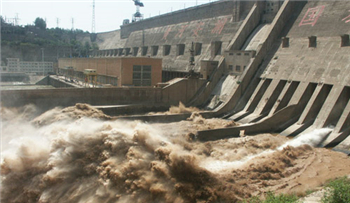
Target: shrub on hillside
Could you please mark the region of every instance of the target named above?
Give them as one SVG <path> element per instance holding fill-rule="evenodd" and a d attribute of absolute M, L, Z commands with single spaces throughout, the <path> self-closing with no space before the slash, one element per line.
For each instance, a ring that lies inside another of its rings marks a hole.
<path fill-rule="evenodd" d="M 293 203 L 297 202 L 298 198 L 296 195 L 291 195 L 281 194 L 277 195 L 271 192 L 268 192 L 265 200 L 261 200 L 257 197 L 253 197 L 248 200 L 244 200 L 243 203 Z"/>
<path fill-rule="evenodd" d="M 329 189 L 325 194 L 322 200 L 322 202 L 327 203 L 349 203 L 350 201 L 350 180 L 346 177 L 342 177 L 344 178 L 341 178 L 331 181 L 325 186 L 329 188 Z"/>

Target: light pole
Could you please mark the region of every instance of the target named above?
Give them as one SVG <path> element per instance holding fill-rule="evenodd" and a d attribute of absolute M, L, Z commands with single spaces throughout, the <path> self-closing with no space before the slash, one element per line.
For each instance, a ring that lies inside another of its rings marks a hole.
<path fill-rule="evenodd" d="M 42 65 L 41 63 L 43 71 L 43 77 L 44 75 L 44 48 L 41 48 L 42 54 Z"/>

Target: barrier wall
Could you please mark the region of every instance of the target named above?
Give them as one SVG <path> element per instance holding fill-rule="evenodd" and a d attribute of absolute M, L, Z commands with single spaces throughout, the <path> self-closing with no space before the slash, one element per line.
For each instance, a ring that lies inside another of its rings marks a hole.
<path fill-rule="evenodd" d="M 163 88 L 162 91 L 162 101 L 165 103 L 172 105 L 178 105 L 180 101 L 185 104 L 189 102 L 189 101 L 198 90 L 206 81 L 207 80 L 201 79 L 185 79 L 183 78 L 176 82 Z"/>
<path fill-rule="evenodd" d="M 246 6 L 241 4 L 249 4 L 249 2 L 224 1 L 217 1 L 211 3 L 189 8 L 186 9 L 165 14 L 155 17 L 146 19 L 138 22 L 134 22 L 126 25 L 121 25 L 121 38 L 123 39 L 129 37 L 130 34 L 135 31 L 157 27 L 166 26 L 166 25 L 175 24 L 197 20 L 211 18 L 218 16 L 225 15 L 239 15 L 238 11 L 233 13 L 234 9 L 241 7 Z"/>
<path fill-rule="evenodd" d="M 141 87 L 105 88 L 71 88 L 49 89 L 21 90 L 5 90 L 1 91 L 1 105 L 5 107 L 17 107 L 29 104 L 34 104 L 43 109 L 49 109 L 58 106 L 69 106 L 74 105 L 77 103 L 87 103 L 91 105 L 121 105 L 128 104 L 126 105 L 134 104 L 154 106 L 161 106 L 164 110 L 164 106 L 177 105 L 181 102 L 184 103 L 188 102 L 190 98 L 192 98 L 195 93 L 204 82 L 204 80 L 192 79 L 180 79 L 179 81 L 169 85 L 162 89 L 160 88 Z M 44 80 L 41 82 L 49 82 Z"/>
<path fill-rule="evenodd" d="M 222 137 L 237 136 L 237 130 L 243 130 L 249 135 L 267 132 L 276 132 L 286 136 L 298 136 L 311 131 L 315 129 L 329 127 L 333 129 L 331 134 L 320 144 L 324 146 L 333 147 L 338 150 L 350 152 L 350 127 L 350 85 L 349 72 L 350 50 L 349 37 L 350 15 L 349 11 L 350 6 L 347 2 L 339 1 L 317 1 L 301 2 L 285 1 L 270 27 L 269 35 L 246 72 L 242 76 L 242 83 L 225 107 L 212 115 L 232 114 L 231 119 L 243 123 L 249 123 L 251 125 L 215 131 Z M 209 133 L 203 131 L 203 136 Z"/>
<path fill-rule="evenodd" d="M 287 0 L 283 4 L 272 23 L 268 36 L 263 44 L 261 48 L 257 53 L 253 62 L 248 65 L 246 70 L 241 77 L 240 84 L 236 91 L 232 92 L 231 99 L 221 108 L 215 113 L 218 115 L 222 115 L 227 113 L 234 108 L 237 104 L 239 100 L 243 95 L 252 81 L 254 76 L 257 72 L 257 71 L 263 60 L 267 55 L 268 51 L 272 48 L 272 45 L 277 38 L 280 34 L 285 25 L 289 19 L 293 11 L 293 7 L 297 2 Z"/>
<path fill-rule="evenodd" d="M 58 106 L 69 106 L 74 105 L 77 103 L 87 103 L 91 105 L 104 105 L 131 104 L 140 103 L 145 104 L 149 103 L 154 104 L 162 102 L 162 94 L 160 88 L 125 88 L 71 88 L 49 89 L 25 90 L 7 90 L 1 91 L 1 105 L 5 107 L 17 107 L 29 104 L 33 104 L 43 109 L 49 109 Z"/>
<path fill-rule="evenodd" d="M 251 9 L 249 13 L 243 22 L 241 27 L 239 29 L 235 35 L 233 39 L 226 49 L 227 50 L 240 50 L 246 40 L 255 28 L 259 25 L 263 11 L 264 6 L 263 2 L 259 1 L 251 8 Z"/>
<path fill-rule="evenodd" d="M 74 87 L 74 85 L 67 83 L 69 82 L 65 82 L 55 79 L 51 78 L 50 76 L 46 76 L 46 77 L 36 83 L 36 85 L 50 85 L 56 88 L 65 88 Z"/>

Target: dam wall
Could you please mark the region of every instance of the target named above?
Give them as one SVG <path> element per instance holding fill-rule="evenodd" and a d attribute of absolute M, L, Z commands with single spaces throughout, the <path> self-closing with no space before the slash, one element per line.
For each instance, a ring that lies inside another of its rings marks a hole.
<path fill-rule="evenodd" d="M 178 79 L 178 81 L 172 84 L 165 86 L 162 90 L 162 101 L 165 103 L 172 105 L 178 105 L 179 101 L 185 104 L 187 104 L 190 100 L 196 93 L 206 81 L 206 80 L 202 79 L 198 80 L 199 79 L 194 79 L 188 78 L 190 79 L 180 78 L 182 79 Z"/>
<path fill-rule="evenodd" d="M 232 35 L 237 32 L 242 22 L 243 21 L 235 22 L 230 14 L 213 18 L 192 21 L 188 22 L 141 30 L 132 32 L 128 38 L 122 43 L 118 43 L 118 47 L 114 47 L 113 49 L 101 50 L 91 55 L 91 57 L 140 57 L 163 58 L 163 70 L 170 71 L 188 71 L 188 67 L 190 55 L 190 49 L 194 48 L 195 56 L 195 64 L 194 69 L 199 72 L 200 70 L 200 60 L 218 60 L 216 57 L 223 53 L 224 48 L 227 47 L 232 39 Z M 102 38 L 98 33 L 97 38 L 97 42 Z M 116 35 L 118 32 L 114 32 Z M 110 43 L 115 43 L 114 41 Z"/>
<path fill-rule="evenodd" d="M 236 1 L 231 1 L 223 0 L 201 5 L 169 13 L 146 19 L 141 21 L 135 22 L 121 26 L 121 38 L 123 39 L 128 38 L 131 33 L 135 31 L 157 27 L 160 27 L 173 24 L 177 24 L 191 21 L 200 20 L 218 17 L 216 16 L 230 15 L 237 21 L 240 19 L 242 12 L 246 11 L 253 3 L 253 2 Z"/>
<path fill-rule="evenodd" d="M 318 128 L 331 128 L 332 132 L 326 139 L 322 141 L 321 146 L 327 146 L 342 151 L 350 151 L 350 140 L 349 135 L 350 113 L 349 70 L 350 54 L 349 34 L 350 22 L 350 5 L 342 1 L 317 1 L 299 2 L 285 1 L 275 18 L 270 29 L 270 33 L 248 69 L 242 76 L 242 81 L 239 88 L 233 94 L 231 104 L 219 109 L 222 113 L 226 113 L 225 117 L 248 125 L 218 132 L 222 138 L 230 134 L 235 137 L 242 129 L 246 135 L 252 135 L 267 132 L 276 132 L 286 136 L 298 136 Z M 208 131 L 202 134 L 207 135 Z"/>
<path fill-rule="evenodd" d="M 129 87 L 91 88 L 68 88 L 63 85 L 70 85 L 53 78 L 48 76 L 39 82 L 40 84 L 45 85 L 51 84 L 60 88 L 56 89 L 41 89 L 19 90 L 3 90 L 0 92 L 1 106 L 6 107 L 20 107 L 32 103 L 43 110 L 47 110 L 58 106 L 65 107 L 74 105 L 77 103 L 87 103 L 91 105 L 103 106 L 128 105 L 137 105 L 145 109 L 151 109 L 154 107 L 165 107 L 166 109 L 171 105 L 178 105 L 179 102 L 186 103 L 189 101 L 202 85 L 206 81 L 204 80 L 182 78 L 167 84 L 164 88 L 156 87 Z M 130 108 L 128 112 L 133 112 Z"/>
<path fill-rule="evenodd" d="M 163 71 L 169 71 L 180 72 L 189 71 L 189 67 L 190 49 L 194 49 L 195 54 L 194 71 L 200 72 L 200 60 L 213 60 L 218 61 L 225 49 L 231 42 L 233 37 L 240 27 L 255 2 L 253 1 L 226 1 L 224 0 L 198 6 L 162 15 L 121 26 L 120 30 L 102 33 L 97 33 L 96 42 L 100 49 L 91 53 L 90 57 L 104 58 L 105 57 L 159 57 L 163 58 Z M 90 41 L 90 35 L 81 35 L 78 41 Z"/>
<path fill-rule="evenodd" d="M 194 70 L 202 74 L 202 64 L 215 64 L 203 79 L 179 79 L 170 82 L 162 88 L 137 89 L 102 89 L 103 94 L 93 90 L 69 90 L 68 95 L 73 94 L 73 102 L 69 100 L 65 101 L 62 93 L 60 98 L 52 95 L 53 99 L 62 100 L 67 104 L 84 101 L 100 105 L 135 103 L 176 104 L 180 101 L 196 106 L 206 108 L 214 96 L 220 96 L 221 89 L 229 93 L 209 111 L 202 112 L 203 117 L 224 117 L 247 125 L 222 131 L 216 130 L 220 137 L 228 137 L 230 133 L 235 136 L 243 130 L 248 136 L 265 132 L 274 132 L 287 136 L 299 136 L 316 128 L 331 128 L 332 132 L 320 145 L 342 150 L 350 150 L 350 75 L 350 38 L 350 5 L 345 1 L 287 1 L 220 1 L 210 4 L 167 14 L 122 26 L 121 30 L 97 34 L 96 42 L 100 45 L 100 50 L 90 54 L 94 58 L 132 57 L 155 57 L 163 59 L 162 71 L 189 72 L 190 49 L 194 49 Z M 35 103 L 34 97 L 46 102 L 50 100 L 35 91 L 25 96 L 13 92 L 14 97 L 9 93 L 1 93 L 8 101 L 25 98 Z M 246 53 L 249 59 L 243 67 L 231 67 L 234 71 L 228 71 L 232 59 L 242 59 Z M 227 75 L 235 77 L 225 84 L 222 78 L 231 78 Z M 274 3 L 278 3 L 278 9 L 270 6 Z M 89 40 L 88 36 L 83 36 L 81 40 Z M 210 135 L 214 132 L 205 132 L 204 135 Z M 78 91 L 75 95 L 69 91 Z M 220 7 L 223 12 L 217 12 Z M 80 99 L 74 99 L 78 94 Z M 219 91 L 218 95 L 213 91 Z"/>
<path fill-rule="evenodd" d="M 29 104 L 33 104 L 40 108 L 45 110 L 53 108 L 57 106 L 61 106 L 63 107 L 75 105 L 77 103 L 87 103 L 91 105 L 106 105 L 139 104 L 156 104 L 162 102 L 162 94 L 160 88 L 130 88 L 125 87 L 121 88 L 70 88 L 48 89 L 20 90 L 7 90 L 1 91 L 1 105 L 5 107 L 18 107 Z"/>
<path fill-rule="evenodd" d="M 249 64 L 247 68 L 239 78 L 240 84 L 236 91 L 234 91 L 232 96 L 230 100 L 220 109 L 216 112 L 219 116 L 237 107 L 237 103 L 239 102 L 239 98 L 242 98 L 243 94 L 246 93 L 248 88 L 254 80 L 254 76 L 259 73 L 261 64 L 265 59 L 267 57 L 267 53 L 272 49 L 272 45 L 276 40 L 285 26 L 285 25 L 289 20 L 294 10 L 295 4 L 298 2 L 286 0 L 281 7 L 279 11 L 271 24 L 267 34 L 266 39 L 261 45 L 253 61 Z"/>
<path fill-rule="evenodd" d="M 287 87 L 283 83 L 292 83 L 299 84 L 295 92 L 305 92 L 307 88 L 300 89 L 302 84 L 309 86 L 317 85 L 312 93 L 313 95 L 307 103 L 301 116 L 297 123 L 301 125 L 313 123 L 317 127 L 326 127 L 330 125 L 336 125 L 340 116 L 332 116 L 333 113 L 338 114 L 340 110 L 336 100 L 342 97 L 340 103 L 347 103 L 347 87 L 349 84 L 348 72 L 350 59 L 349 54 L 349 46 L 341 46 L 342 36 L 349 33 L 348 29 L 349 27 L 343 19 L 348 15 L 349 6 L 346 2 L 310 1 L 304 7 L 300 14 L 286 34 L 284 38 L 289 40 L 289 44 L 286 48 L 282 46 L 282 40 L 277 40 L 273 46 L 278 47 L 277 51 L 270 52 L 270 60 L 263 64 L 264 71 L 259 78 L 266 80 L 270 80 L 272 85 L 273 83 Z M 263 100 L 276 91 L 276 86 L 269 86 L 266 90 L 265 94 L 261 99 Z M 289 104 L 296 104 L 302 100 L 295 96 L 290 99 Z M 310 12 L 316 12 L 317 16 L 312 19 L 308 16 Z M 257 104 L 256 112 L 265 106 Z M 339 106 L 345 107 L 345 104 Z M 281 94 L 281 99 L 284 100 Z"/>
<path fill-rule="evenodd" d="M 257 3 L 253 5 L 250 11 L 247 16 L 244 20 L 241 27 L 239 29 L 226 49 L 227 50 L 240 50 L 247 38 L 251 33 L 259 24 L 261 21 L 261 17 L 264 10 L 264 4 L 262 1 L 258 1 Z"/>

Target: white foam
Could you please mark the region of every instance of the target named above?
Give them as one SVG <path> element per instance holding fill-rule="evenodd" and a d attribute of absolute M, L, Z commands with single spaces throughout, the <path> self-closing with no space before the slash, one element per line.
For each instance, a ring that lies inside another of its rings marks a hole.
<path fill-rule="evenodd" d="M 320 144 L 320 142 L 334 129 L 328 128 L 321 128 L 323 129 L 318 129 L 314 130 L 311 132 L 303 134 L 296 138 L 287 142 L 279 147 L 275 150 L 273 150 L 269 149 L 257 154 L 248 156 L 236 161 L 231 161 L 231 162 L 223 160 L 215 160 L 210 158 L 208 159 L 203 160 L 200 164 L 200 166 L 214 173 L 241 167 L 241 166 L 254 158 L 255 158 L 267 155 L 272 153 L 276 151 L 280 151 L 284 148 L 288 146 L 296 147 L 301 146 L 305 144 L 307 144 L 313 147 L 315 147 Z"/>
<path fill-rule="evenodd" d="M 281 150 L 287 146 L 297 147 L 302 145 L 307 144 L 313 147 L 315 147 L 320 144 L 320 142 L 334 129 L 328 128 L 324 128 L 320 129 L 316 129 L 308 133 L 302 134 L 296 138 L 292 140 L 287 142 L 283 145 L 279 147 L 278 146 L 278 150 Z"/>
<path fill-rule="evenodd" d="M 232 161 L 218 160 L 213 160 L 207 159 L 200 163 L 200 167 L 202 167 L 214 173 L 217 172 L 224 171 L 222 170 L 227 170 L 231 169 L 238 168 L 249 161 L 255 158 L 273 153 L 276 150 L 266 150 L 262 152 L 257 154 L 251 155 L 248 156 L 236 161 Z"/>

